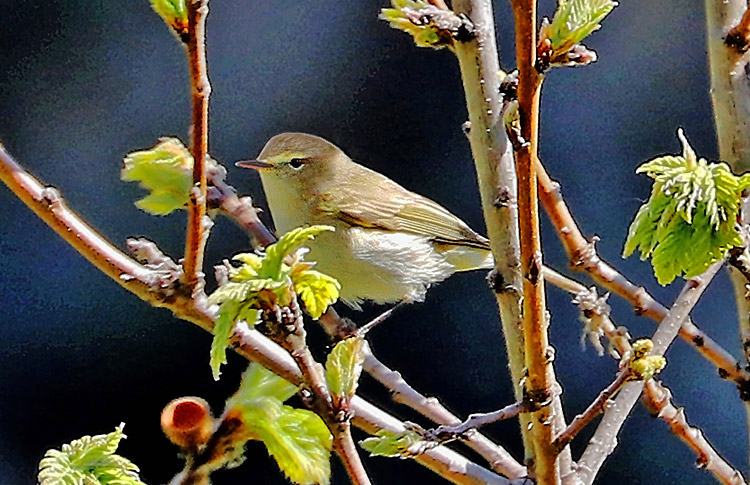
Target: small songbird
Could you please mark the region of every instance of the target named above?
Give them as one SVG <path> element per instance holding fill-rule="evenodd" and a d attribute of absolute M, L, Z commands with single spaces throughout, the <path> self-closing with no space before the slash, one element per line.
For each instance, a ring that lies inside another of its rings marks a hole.
<path fill-rule="evenodd" d="M 317 262 L 317 269 L 336 278 L 341 284 L 340 298 L 355 309 L 364 299 L 379 303 L 423 301 L 428 287 L 459 271 L 493 268 L 493 262 L 488 240 L 475 232 L 463 221 L 434 201 L 408 190 L 381 174 L 354 162 L 338 147 L 320 137 L 302 133 L 282 133 L 269 140 L 256 160 L 237 162 L 236 166 L 258 170 L 277 231 L 282 234 L 296 227 L 319 224 L 334 226 L 335 232 L 323 232 L 306 245 L 311 249 L 307 259 Z"/>

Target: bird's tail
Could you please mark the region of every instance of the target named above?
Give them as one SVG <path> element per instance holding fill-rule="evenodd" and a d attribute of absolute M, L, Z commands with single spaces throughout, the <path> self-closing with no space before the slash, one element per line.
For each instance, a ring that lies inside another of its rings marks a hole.
<path fill-rule="evenodd" d="M 447 261 L 453 265 L 457 271 L 469 271 L 481 269 L 490 269 L 494 268 L 494 261 L 490 250 L 481 248 L 465 246 L 449 246 L 441 251 L 446 257 Z"/>

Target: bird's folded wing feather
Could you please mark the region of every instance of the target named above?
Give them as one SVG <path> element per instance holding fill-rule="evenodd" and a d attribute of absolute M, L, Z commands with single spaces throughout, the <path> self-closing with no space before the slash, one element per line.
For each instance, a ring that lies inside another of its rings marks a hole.
<path fill-rule="evenodd" d="M 347 184 L 338 185 L 335 190 L 326 195 L 324 205 L 326 210 L 350 225 L 385 229 L 423 235 L 438 243 L 489 249 L 488 240 L 475 232 L 463 221 L 435 202 L 425 197 L 409 192 L 398 184 L 389 180 L 383 180 L 376 187 L 357 184 L 355 191 Z"/>

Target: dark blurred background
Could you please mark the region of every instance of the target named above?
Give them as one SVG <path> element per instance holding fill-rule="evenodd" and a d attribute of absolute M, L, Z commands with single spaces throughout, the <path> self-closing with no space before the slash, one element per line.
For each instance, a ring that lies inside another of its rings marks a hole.
<path fill-rule="evenodd" d="M 478 230 L 484 229 L 469 148 L 460 127 L 466 116 L 457 62 L 450 53 L 415 48 L 408 37 L 376 19 L 385 2 L 295 1 L 270 2 L 212 2 L 208 23 L 208 57 L 212 85 L 210 154 L 230 167 L 230 182 L 265 203 L 257 175 L 235 169 L 231 162 L 256 155 L 270 136 L 283 131 L 308 131 L 328 138 L 363 163 L 444 204 Z M 175 450 L 159 432 L 159 411 L 169 400 L 182 395 L 203 395 L 218 412 L 235 387 L 245 362 L 233 355 L 220 383 L 212 380 L 208 364 L 210 335 L 162 310 L 151 308 L 94 269 L 0 186 L 0 483 L 11 485 L 35 483 L 36 466 L 45 451 L 86 434 L 107 433 L 124 420 L 128 437 L 119 451 L 140 465 L 145 482 L 166 483 L 181 466 Z M 189 94 L 184 51 L 145 0 L 117 2 L 83 0 L 3 1 L 0 10 L 0 139 L 22 164 L 47 183 L 57 186 L 77 212 L 121 248 L 127 236 L 148 236 L 176 259 L 182 254 L 185 213 L 158 218 L 141 213 L 131 204 L 145 192 L 118 179 L 121 161 L 127 152 L 152 146 L 160 135 L 188 137 Z M 702 2 L 627 0 L 586 43 L 598 52 L 601 60 L 588 68 L 555 70 L 547 77 L 542 104 L 541 155 L 586 234 L 600 236 L 600 254 L 669 305 L 682 284 L 663 289 L 655 281 L 647 263 L 619 258 L 628 225 L 650 188 L 647 178 L 633 174 L 636 165 L 659 154 L 680 152 L 675 130 L 682 125 L 698 154 L 715 160 L 717 153 L 709 96 Z M 493 298 L 480 273 L 457 275 L 430 291 L 426 302 L 404 308 L 372 335 L 374 351 L 424 393 L 437 396 L 459 415 L 498 408 L 512 401 L 503 342 Z M 671 348 L 663 378 L 694 424 L 700 426 L 722 454 L 743 469 L 747 463 L 747 434 L 744 412 L 733 386 L 717 378 L 715 369 L 680 340 Z M 608 461 L 598 483 L 714 483 L 713 477 L 695 467 L 695 456 L 661 423 L 637 407 L 620 437 L 620 445 Z M 581 411 L 614 376 L 616 363 L 580 346 L 581 325 L 568 295 L 550 287 L 548 294 L 557 366 L 569 418 Z M 694 313 L 697 324 L 737 355 L 738 342 L 731 286 L 722 272 Z M 260 444 L 250 444 L 245 465 L 215 475 L 216 484 L 287 483 Z M 410 461 L 368 457 L 365 462 L 376 483 L 443 483 L 441 479 Z M 249 247 L 246 237 L 226 219 L 220 219 L 208 244 L 207 265 Z M 514 68 L 512 23 L 508 2 L 495 2 L 503 68 Z M 613 317 L 636 337 L 652 335 L 654 323 L 635 316 L 627 304 L 612 297 Z M 545 258 L 548 264 L 565 271 L 568 263 L 550 225 L 543 220 Z M 520 456 L 518 426 L 509 422 L 488 427 L 486 432 Z M 401 418 L 420 419 L 402 407 L 391 404 L 383 390 L 364 377 L 362 394 L 380 401 Z M 552 16 L 556 1 L 541 1 L 540 14 Z M 346 484 L 345 472 L 335 464 L 333 483 Z"/>

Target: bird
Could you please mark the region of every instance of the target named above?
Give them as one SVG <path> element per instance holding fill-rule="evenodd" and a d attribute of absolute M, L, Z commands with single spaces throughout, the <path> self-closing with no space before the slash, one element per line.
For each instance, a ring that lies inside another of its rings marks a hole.
<path fill-rule="evenodd" d="M 361 309 L 361 303 L 368 301 L 378 304 L 422 302 L 428 288 L 457 272 L 493 268 L 494 264 L 488 240 L 476 232 L 458 217 L 433 200 L 408 190 L 384 175 L 355 162 L 337 146 L 321 137 L 304 133 L 281 133 L 269 139 L 256 159 L 236 162 L 236 166 L 258 170 L 276 231 L 281 234 L 298 227 L 313 225 L 328 225 L 334 227 L 334 232 L 323 232 L 305 245 L 310 249 L 306 258 L 317 263 L 316 269 L 337 279 L 341 285 L 340 299 L 352 308 Z"/>

